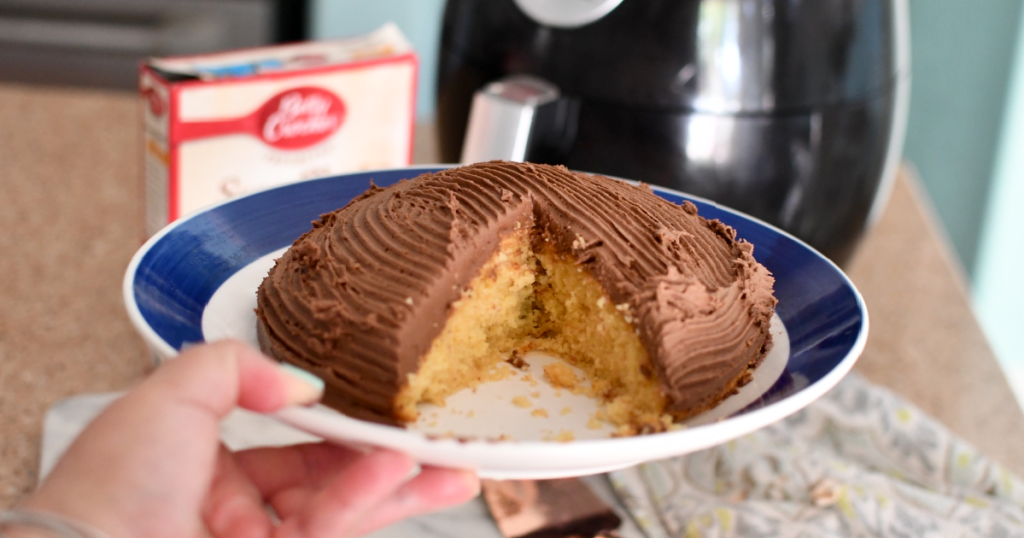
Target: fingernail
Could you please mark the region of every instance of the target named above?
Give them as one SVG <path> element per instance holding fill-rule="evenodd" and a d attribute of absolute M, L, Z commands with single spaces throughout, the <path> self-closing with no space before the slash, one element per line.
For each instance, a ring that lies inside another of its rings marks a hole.
<path fill-rule="evenodd" d="M 286 363 L 279 363 L 278 366 L 286 375 L 286 400 L 288 404 L 297 405 L 304 405 L 314 403 L 320 400 L 323 394 L 325 385 L 323 380 L 307 371 Z"/>
<path fill-rule="evenodd" d="M 416 463 L 409 471 L 405 477 L 405 481 L 409 481 L 419 475 L 422 471 L 422 467 L 420 464 Z"/>

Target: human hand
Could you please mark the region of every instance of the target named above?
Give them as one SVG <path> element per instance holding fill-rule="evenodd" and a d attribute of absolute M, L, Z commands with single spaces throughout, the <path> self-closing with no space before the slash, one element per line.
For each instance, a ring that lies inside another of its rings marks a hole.
<path fill-rule="evenodd" d="M 324 443 L 230 452 L 219 443 L 219 421 L 237 406 L 259 412 L 272 412 L 288 405 L 311 403 L 320 399 L 323 386 L 314 386 L 239 342 L 222 342 L 192 348 L 165 364 L 141 384 L 109 407 L 80 435 L 38 491 L 21 503 L 24 509 L 63 515 L 98 528 L 113 537 L 225 537 L 334 538 L 361 535 L 403 518 L 463 503 L 478 494 L 480 484 L 475 474 L 467 471 L 425 467 L 411 479 L 417 464 L 404 454 L 381 449 L 367 453 Z M 275 524 L 265 508 L 269 504 L 281 520 Z M 6 535 L 18 536 L 13 528 Z"/>

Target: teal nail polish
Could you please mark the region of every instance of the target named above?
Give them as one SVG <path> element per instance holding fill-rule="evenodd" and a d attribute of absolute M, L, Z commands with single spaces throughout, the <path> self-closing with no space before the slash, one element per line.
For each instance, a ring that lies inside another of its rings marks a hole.
<path fill-rule="evenodd" d="M 318 391 L 323 391 L 325 387 L 324 381 L 318 377 L 307 371 L 287 363 L 281 363 L 277 366 L 283 371 L 293 377 L 309 385 Z"/>

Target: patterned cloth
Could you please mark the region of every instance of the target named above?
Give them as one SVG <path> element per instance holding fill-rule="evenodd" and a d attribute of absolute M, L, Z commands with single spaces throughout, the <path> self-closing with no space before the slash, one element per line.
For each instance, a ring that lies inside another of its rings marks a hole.
<path fill-rule="evenodd" d="M 853 373 L 822 399 L 783 421 L 736 440 L 708 450 L 611 473 L 610 479 L 621 499 L 649 538 L 686 537 L 823 537 L 846 536 L 939 537 L 1024 537 L 1024 481 L 951 434 L 943 425 L 899 397 Z"/>

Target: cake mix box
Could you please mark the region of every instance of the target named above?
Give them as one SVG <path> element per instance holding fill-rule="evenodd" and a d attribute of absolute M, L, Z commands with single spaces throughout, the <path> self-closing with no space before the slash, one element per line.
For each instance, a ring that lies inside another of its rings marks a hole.
<path fill-rule="evenodd" d="M 294 181 L 353 171 L 404 166 L 411 162 L 415 109 L 417 58 L 409 43 L 395 25 L 388 24 L 371 34 L 345 40 L 302 43 L 193 56 L 149 60 L 139 69 L 144 125 L 144 172 L 146 227 L 150 235 L 182 215 L 226 198 Z"/>

